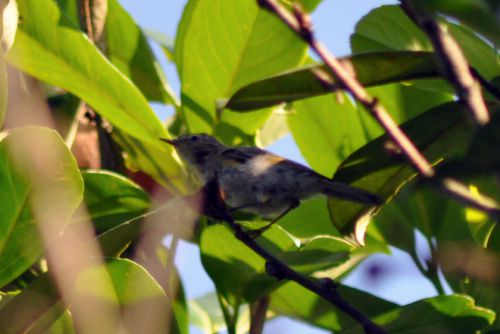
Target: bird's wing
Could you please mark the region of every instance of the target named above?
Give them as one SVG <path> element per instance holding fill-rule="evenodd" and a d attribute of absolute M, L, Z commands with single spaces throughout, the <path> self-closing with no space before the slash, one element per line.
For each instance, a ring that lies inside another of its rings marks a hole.
<path fill-rule="evenodd" d="M 224 150 L 220 155 L 221 160 L 224 166 L 233 166 L 243 164 L 250 160 L 254 157 L 250 152 L 246 152 L 240 149 L 235 149 L 229 148 L 231 149 Z"/>

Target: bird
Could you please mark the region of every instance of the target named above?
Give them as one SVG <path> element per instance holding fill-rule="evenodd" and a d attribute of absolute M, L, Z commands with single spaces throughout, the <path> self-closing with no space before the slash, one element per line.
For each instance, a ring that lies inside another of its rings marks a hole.
<path fill-rule="evenodd" d="M 179 155 L 193 171 L 203 185 L 216 178 L 225 204 L 232 213 L 238 211 L 255 214 L 271 222 L 255 234 L 259 235 L 277 221 L 300 204 L 301 200 L 317 195 L 322 195 L 338 198 L 372 206 L 381 206 L 381 199 L 376 194 L 342 183 L 334 181 L 316 172 L 310 168 L 260 148 L 256 147 L 230 147 L 225 145 L 212 136 L 205 134 L 182 135 L 175 139 L 160 139 L 173 146 Z"/>

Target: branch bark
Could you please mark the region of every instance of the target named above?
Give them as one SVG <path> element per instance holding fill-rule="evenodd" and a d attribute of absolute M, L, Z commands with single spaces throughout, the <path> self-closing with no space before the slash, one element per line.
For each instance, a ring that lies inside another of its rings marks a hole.
<path fill-rule="evenodd" d="M 402 0 L 401 7 L 407 15 L 429 38 L 434 48 L 437 59 L 441 65 L 442 71 L 444 76 L 454 87 L 459 99 L 468 109 L 474 123 L 478 125 L 485 125 L 490 119 L 489 112 L 483 99 L 480 85 L 471 72 L 467 61 L 460 47 L 453 37 L 445 31 L 431 15 L 426 13 L 419 13 L 408 0 Z"/>
<path fill-rule="evenodd" d="M 236 223 L 225 204 L 217 181 L 217 177 L 213 177 L 197 194 L 185 198 L 186 202 L 194 209 L 203 214 L 214 219 L 226 222 L 234 232 L 237 239 L 238 239 L 260 256 L 266 261 L 266 270 L 268 274 L 279 280 L 285 279 L 295 282 L 326 300 L 362 325 L 366 334 L 386 334 L 386 331 L 374 323 L 357 309 L 346 301 L 338 292 L 337 288 L 339 284 L 330 279 L 315 279 L 309 278 L 299 273 L 288 266 L 260 245 L 252 238 L 244 232 L 240 225 Z"/>
<path fill-rule="evenodd" d="M 325 46 L 315 38 L 310 18 L 308 14 L 303 11 L 297 6 L 293 7 L 293 14 L 289 11 L 276 0 L 257 0 L 259 5 L 273 13 L 308 44 L 313 51 L 318 55 L 338 81 L 341 87 L 350 93 L 376 120 L 384 129 L 387 134 L 391 139 L 401 150 L 402 154 L 421 176 L 428 179 L 432 178 L 435 174 L 433 167 L 413 143 L 399 127 L 389 114 L 376 98 L 370 96 L 365 89 L 356 79 L 351 73 L 344 68 L 337 58 L 333 56 Z M 448 195 L 464 204 L 486 212 L 493 220 L 498 221 L 500 214 L 500 208 L 496 205 L 493 207 L 487 206 L 469 193 L 467 195 L 462 191 L 457 191 L 457 184 L 461 184 L 461 190 L 468 188 L 456 180 L 448 178 L 441 183 L 441 190 Z M 324 82 L 324 78 L 318 78 L 319 82 Z"/>

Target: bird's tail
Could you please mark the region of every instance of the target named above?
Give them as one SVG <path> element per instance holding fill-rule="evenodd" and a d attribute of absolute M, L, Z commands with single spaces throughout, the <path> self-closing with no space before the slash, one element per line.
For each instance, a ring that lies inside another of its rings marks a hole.
<path fill-rule="evenodd" d="M 378 206 L 382 204 L 382 199 L 378 195 L 374 194 L 362 189 L 353 187 L 346 184 L 341 183 L 333 181 L 329 179 L 325 179 L 323 184 L 322 191 L 325 195 L 359 203 Z"/>

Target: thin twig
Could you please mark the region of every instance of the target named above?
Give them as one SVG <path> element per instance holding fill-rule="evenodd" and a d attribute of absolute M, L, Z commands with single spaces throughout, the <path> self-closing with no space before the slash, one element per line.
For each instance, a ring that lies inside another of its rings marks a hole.
<path fill-rule="evenodd" d="M 195 209 L 207 216 L 218 220 L 225 221 L 234 232 L 237 238 L 256 253 L 266 260 L 266 270 L 268 274 L 280 280 L 286 279 L 295 282 L 326 300 L 341 310 L 362 325 L 367 334 L 383 334 L 387 332 L 374 323 L 357 309 L 346 301 L 337 291 L 338 284 L 330 279 L 311 279 L 299 273 L 288 266 L 256 242 L 255 240 L 245 233 L 240 225 L 236 223 L 225 204 L 217 181 L 217 177 L 215 177 L 203 187 L 198 194 L 185 198 L 187 203 Z M 202 203 L 201 209 L 198 204 Z"/>
<path fill-rule="evenodd" d="M 270 303 L 270 299 L 269 296 L 264 296 L 252 304 L 251 309 L 251 316 L 250 329 L 249 334 L 262 334 L 266 318 L 267 311 Z"/>
<path fill-rule="evenodd" d="M 336 78 L 342 88 L 348 91 L 377 121 L 384 129 L 393 142 L 400 148 L 402 153 L 419 174 L 426 178 L 432 178 L 436 173 L 429 162 L 404 133 L 377 99 L 370 96 L 362 85 L 342 65 L 330 52 L 324 45 L 315 39 L 312 26 L 309 15 L 295 5 L 293 14 L 274 0 L 257 0 L 259 5 L 275 14 L 280 19 L 309 45 L 322 60 Z M 500 209 L 496 206 L 487 208 L 475 198 L 469 194 L 461 192 L 456 192 L 456 187 L 451 186 L 446 182 L 442 182 L 441 187 L 442 191 L 465 204 L 484 211 L 489 214 L 491 218 L 497 221 L 499 216 Z M 457 181 L 453 180 L 455 184 L 461 184 Z M 324 77 L 319 79 L 324 81 Z M 462 184 L 462 188 L 467 186 Z"/>
<path fill-rule="evenodd" d="M 488 110 L 482 96 L 480 85 L 474 78 L 471 72 L 467 61 L 460 47 L 450 34 L 445 32 L 431 15 L 424 13 L 418 13 L 413 7 L 410 1 L 402 0 L 401 7 L 407 15 L 429 38 L 434 48 L 437 59 L 441 65 L 445 77 L 454 87 L 459 99 L 469 110 L 475 124 L 480 125 L 486 124 L 490 118 Z"/>

